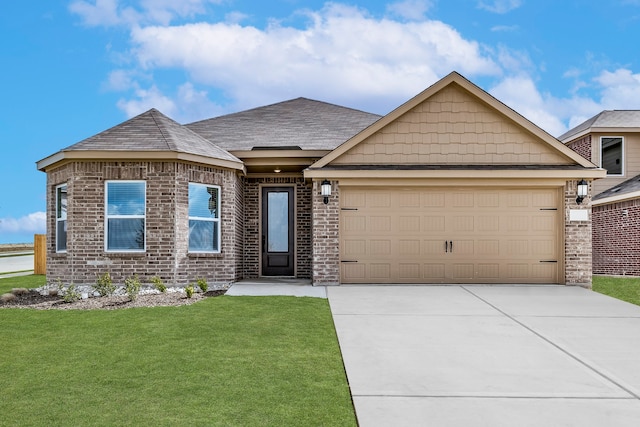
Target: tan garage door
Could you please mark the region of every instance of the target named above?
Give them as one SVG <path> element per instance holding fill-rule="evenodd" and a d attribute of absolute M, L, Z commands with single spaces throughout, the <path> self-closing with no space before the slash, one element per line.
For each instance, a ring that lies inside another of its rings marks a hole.
<path fill-rule="evenodd" d="M 342 187 L 341 191 L 340 242 L 342 283 L 557 283 L 559 271 L 559 193 L 557 189 L 416 188 L 382 188 Z"/>

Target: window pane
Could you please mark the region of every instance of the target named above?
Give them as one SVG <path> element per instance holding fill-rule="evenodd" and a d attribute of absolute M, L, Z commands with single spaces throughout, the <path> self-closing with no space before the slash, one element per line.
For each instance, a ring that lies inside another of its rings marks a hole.
<path fill-rule="evenodd" d="M 623 149 L 622 138 L 602 138 L 602 168 L 606 169 L 608 174 L 621 175 L 622 173 L 622 155 Z"/>
<path fill-rule="evenodd" d="M 288 242 L 289 238 L 288 233 L 289 228 L 288 207 L 288 192 L 268 192 L 268 242 L 267 247 L 269 252 L 288 252 Z"/>
<path fill-rule="evenodd" d="M 56 247 L 57 251 L 65 251 L 67 248 L 67 220 L 61 220 L 57 222 L 56 239 Z"/>
<path fill-rule="evenodd" d="M 109 182 L 107 185 L 107 215 L 145 215 L 145 182 Z"/>
<path fill-rule="evenodd" d="M 189 217 L 210 218 L 218 218 L 218 188 L 205 186 L 206 185 L 195 184 L 189 183 Z"/>
<path fill-rule="evenodd" d="M 218 241 L 218 222 L 214 221 L 207 221 L 189 220 L 189 250 L 191 251 L 214 252 L 219 252 Z"/>
<path fill-rule="evenodd" d="M 136 219 L 108 219 L 108 245 L 107 250 L 143 250 L 145 234 L 144 229 L 144 219 L 134 218 Z"/>
<path fill-rule="evenodd" d="M 57 188 L 57 206 L 56 210 L 58 219 L 65 219 L 67 216 L 67 186 L 62 186 Z"/>

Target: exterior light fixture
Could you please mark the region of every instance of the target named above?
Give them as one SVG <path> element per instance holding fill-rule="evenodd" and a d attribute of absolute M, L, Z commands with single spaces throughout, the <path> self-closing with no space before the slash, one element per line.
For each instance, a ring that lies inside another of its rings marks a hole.
<path fill-rule="evenodd" d="M 282 170 L 278 167 L 274 169 L 275 174 L 276 173 L 280 173 L 281 171 Z"/>
<path fill-rule="evenodd" d="M 588 192 L 588 183 L 583 179 L 581 179 L 577 184 L 577 195 L 576 202 L 577 204 L 581 204 L 585 197 L 587 196 Z"/>
<path fill-rule="evenodd" d="M 321 194 L 323 197 L 324 204 L 328 204 L 328 201 L 332 191 L 331 184 L 328 180 L 327 180 L 326 179 L 322 181 L 321 186 Z"/>

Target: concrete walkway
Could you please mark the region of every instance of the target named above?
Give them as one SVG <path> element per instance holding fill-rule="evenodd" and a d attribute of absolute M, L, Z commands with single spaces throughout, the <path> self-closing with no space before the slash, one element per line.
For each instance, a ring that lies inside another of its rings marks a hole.
<path fill-rule="evenodd" d="M 226 295 L 233 296 L 289 296 L 306 297 L 327 298 L 326 286 L 312 286 L 310 280 L 281 278 L 265 278 L 263 279 L 243 280 L 235 283 L 227 290 Z"/>
<path fill-rule="evenodd" d="M 351 286 L 329 287 L 327 291 L 359 423 L 361 427 L 376 426 L 543 426 L 616 427 L 640 425 L 640 307 L 613 299 L 582 288 L 559 286 L 397 286 Z"/>

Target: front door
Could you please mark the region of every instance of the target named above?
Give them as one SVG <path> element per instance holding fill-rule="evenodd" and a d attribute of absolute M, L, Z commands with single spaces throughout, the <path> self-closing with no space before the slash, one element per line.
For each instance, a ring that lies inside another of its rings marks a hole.
<path fill-rule="evenodd" d="M 294 270 L 294 207 L 294 198 L 293 187 L 262 187 L 262 237 L 261 242 L 262 248 L 262 276 L 294 276 Z"/>

